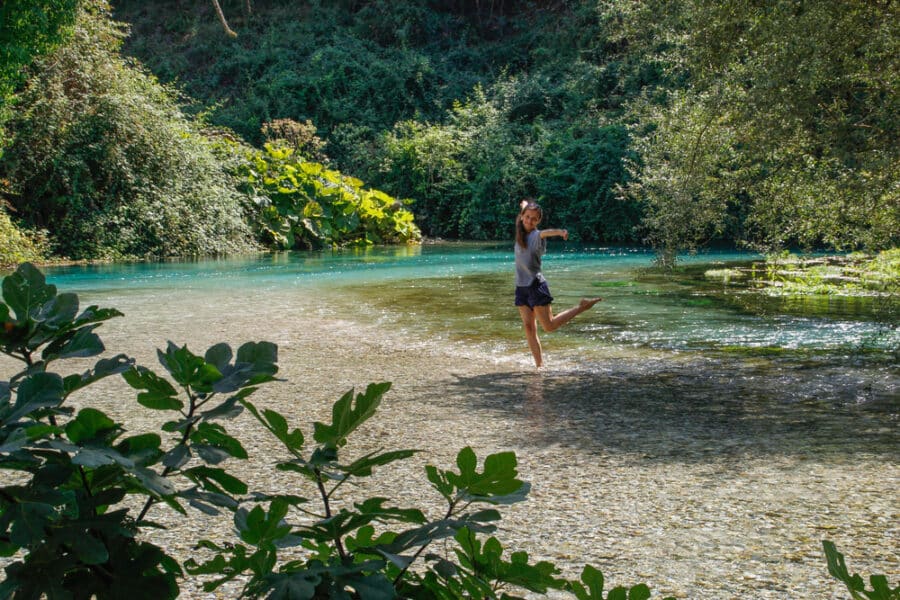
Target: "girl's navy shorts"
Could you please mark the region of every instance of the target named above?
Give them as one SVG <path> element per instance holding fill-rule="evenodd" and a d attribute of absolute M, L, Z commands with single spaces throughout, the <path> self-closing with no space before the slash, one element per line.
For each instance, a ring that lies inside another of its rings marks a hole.
<path fill-rule="evenodd" d="M 527 306 L 531 307 L 548 305 L 552 303 L 553 299 L 546 281 L 535 280 L 530 286 L 516 286 L 515 295 L 515 306 Z"/>

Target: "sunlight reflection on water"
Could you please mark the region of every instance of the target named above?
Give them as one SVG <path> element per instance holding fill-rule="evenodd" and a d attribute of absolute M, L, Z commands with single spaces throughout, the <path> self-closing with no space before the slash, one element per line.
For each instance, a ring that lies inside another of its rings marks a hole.
<path fill-rule="evenodd" d="M 527 364 L 519 318 L 512 304 L 512 264 L 508 244 L 461 243 L 333 252 L 272 254 L 215 260 L 82 266 L 48 270 L 48 280 L 62 289 L 81 294 L 82 302 L 131 309 L 129 318 L 144 318 L 148 325 L 175 319 L 188 329 L 191 321 L 210 313 L 224 313 L 235 319 L 252 316 L 262 323 L 308 315 L 378 326 L 387 344 L 437 346 L 453 352 L 499 364 Z M 740 298 L 683 277 L 667 278 L 646 274 L 653 256 L 644 249 L 621 248 L 573 249 L 553 244 L 544 261 L 558 313 L 587 295 L 603 295 L 604 301 L 557 333 L 542 335 L 545 351 L 556 368 L 599 370 L 611 356 L 643 361 L 648 353 L 663 352 L 671 360 L 681 353 L 731 357 L 737 361 L 765 357 L 768 362 L 793 363 L 813 357 L 821 363 L 854 355 L 865 364 L 845 367 L 851 380 L 861 368 L 874 376 L 888 395 L 896 393 L 897 368 L 892 360 L 900 344 L 900 330 L 872 319 L 864 304 L 854 304 L 857 314 L 802 316 L 780 313 L 776 303 L 747 307 Z M 718 264 L 751 258 L 745 254 L 717 252 L 684 258 L 687 265 Z"/>
<path fill-rule="evenodd" d="M 529 502 L 504 517 L 505 530 L 535 556 L 577 569 L 581 560 L 601 566 L 612 582 L 651 580 L 652 587 L 693 598 L 836 598 L 821 555 L 820 538 L 833 535 L 854 559 L 854 569 L 898 572 L 896 523 L 876 524 L 897 514 L 897 495 L 890 490 L 900 464 L 898 330 L 874 317 L 866 302 L 844 302 L 812 316 L 772 300 L 754 304 L 686 277 L 663 278 L 645 273 L 653 257 L 642 249 L 570 249 L 553 245 L 544 263 L 559 312 L 583 296 L 600 294 L 605 300 L 560 331 L 542 337 L 548 366 L 534 371 L 512 300 L 512 262 L 509 244 L 452 244 L 334 253 L 293 253 L 208 261 L 78 267 L 48 270 L 48 280 L 63 291 L 79 293 L 81 304 L 119 308 L 127 317 L 106 322 L 100 332 L 110 351 L 133 354 L 141 364 L 156 365 L 155 349 L 169 339 L 198 353 L 213 343 L 264 339 L 278 343 L 281 383 L 264 392 L 265 403 L 295 419 L 311 419 L 349 386 L 377 380 L 393 381 L 395 386 L 363 443 L 427 449 L 429 462 L 448 465 L 462 443 L 484 452 L 516 449 L 524 478 L 536 484 Z M 746 259 L 746 254 L 714 253 L 684 259 L 696 265 Z M 114 415 L 131 407 L 112 392 L 104 408 Z M 773 578 L 798 593 L 772 588 Z M 416 481 L 404 472 L 396 481 Z"/>

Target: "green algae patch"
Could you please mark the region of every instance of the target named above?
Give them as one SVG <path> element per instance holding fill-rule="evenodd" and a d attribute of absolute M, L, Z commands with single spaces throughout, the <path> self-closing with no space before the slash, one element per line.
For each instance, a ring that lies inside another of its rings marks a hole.
<path fill-rule="evenodd" d="M 635 282 L 628 280 L 611 280 L 609 281 L 597 281 L 590 284 L 594 287 L 605 288 L 631 287 L 635 286 Z"/>
<path fill-rule="evenodd" d="M 733 281 L 742 281 L 748 279 L 748 274 L 743 270 L 735 268 L 723 268 L 721 269 L 711 269 L 704 272 L 704 277 L 709 280 L 721 281 L 727 284 Z"/>

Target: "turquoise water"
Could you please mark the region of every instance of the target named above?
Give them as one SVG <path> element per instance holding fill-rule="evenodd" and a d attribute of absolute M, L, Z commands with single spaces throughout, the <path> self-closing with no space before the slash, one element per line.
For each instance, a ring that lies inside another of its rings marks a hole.
<path fill-rule="evenodd" d="M 381 323 L 413 335 L 485 345 L 498 352 L 519 350 L 520 333 L 517 313 L 512 304 L 512 264 L 508 244 L 461 243 L 315 253 L 286 253 L 200 261 L 95 265 L 48 269 L 47 279 L 63 290 L 78 292 L 86 303 L 147 296 L 148 300 L 173 294 L 198 298 L 201 304 L 272 298 L 273 311 L 283 302 L 305 302 L 331 316 Z M 681 264 L 695 267 L 672 278 L 649 273 L 653 254 L 641 248 L 576 248 L 553 243 L 543 265 L 556 299 L 553 306 L 558 313 L 585 296 L 602 296 L 605 301 L 564 330 L 553 334 L 551 349 L 575 355 L 626 348 L 649 348 L 673 351 L 720 351 L 895 352 L 900 345 L 900 331 L 880 319 L 875 299 L 820 299 L 813 308 L 789 300 L 752 297 L 746 292 L 703 281 L 703 269 L 759 257 L 735 252 L 711 252 L 681 258 Z"/>
<path fill-rule="evenodd" d="M 360 327 L 374 327 L 385 345 L 435 350 L 499 365 L 529 368 L 530 360 L 517 311 L 512 304 L 513 270 L 509 244 L 448 243 L 431 245 L 315 253 L 284 253 L 201 261 L 78 266 L 47 270 L 48 281 L 80 295 L 82 303 L 120 308 L 135 331 L 174 330 L 184 342 L 220 331 L 222 340 L 239 332 L 282 344 L 294 342 L 296 335 L 280 325 L 287 321 L 313 317 L 329 324 L 335 335 L 357 335 Z M 771 394 L 800 399 L 811 394 L 836 402 L 886 401 L 889 414 L 897 411 L 898 400 L 900 329 L 883 318 L 877 299 L 818 298 L 813 304 L 758 295 L 704 280 L 703 271 L 759 257 L 735 252 L 710 252 L 680 259 L 686 269 L 671 277 L 652 272 L 652 253 L 642 248 L 575 248 L 560 242 L 552 243 L 544 261 L 557 312 L 577 303 L 582 296 L 602 296 L 605 300 L 552 335 L 541 333 L 546 365 L 556 371 L 606 373 L 626 362 L 633 376 L 680 364 L 693 377 L 742 378 L 751 371 Z M 707 361 L 708 372 L 695 373 L 697 360 Z"/>

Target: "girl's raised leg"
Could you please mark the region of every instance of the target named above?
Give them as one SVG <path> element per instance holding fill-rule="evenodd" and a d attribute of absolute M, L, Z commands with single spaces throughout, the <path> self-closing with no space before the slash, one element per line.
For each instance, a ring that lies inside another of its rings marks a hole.
<path fill-rule="evenodd" d="M 552 313 L 552 309 L 551 305 L 539 306 L 534 307 L 533 311 L 537 320 L 545 331 L 549 333 L 556 330 L 579 314 L 588 310 L 603 299 L 597 296 L 596 298 L 583 298 L 578 305 L 562 312 L 555 316 Z"/>

